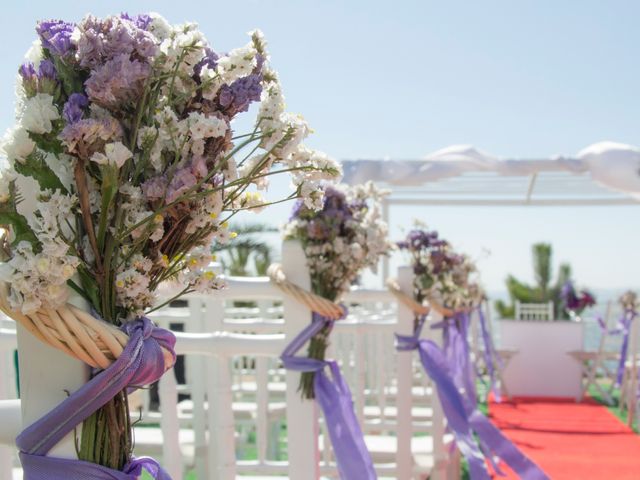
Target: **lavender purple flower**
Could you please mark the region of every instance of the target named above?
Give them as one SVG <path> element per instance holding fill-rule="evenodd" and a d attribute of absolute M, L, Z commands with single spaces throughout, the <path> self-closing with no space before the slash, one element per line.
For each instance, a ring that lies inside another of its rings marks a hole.
<path fill-rule="evenodd" d="M 564 304 L 566 310 L 574 312 L 579 315 L 585 308 L 593 306 L 596 302 L 595 298 L 588 290 L 584 289 L 577 293 L 572 282 L 569 279 L 562 287 L 560 296 Z"/>
<path fill-rule="evenodd" d="M 96 68 L 85 83 L 86 92 L 91 101 L 105 108 L 116 110 L 130 102 L 137 100 L 142 91 L 145 81 L 150 73 L 150 66 L 137 60 L 131 60 L 128 54 L 124 53 L 115 57 Z"/>
<path fill-rule="evenodd" d="M 158 176 L 150 179 L 144 182 L 141 186 L 143 193 L 148 201 L 152 202 L 164 198 L 168 183 L 165 176 Z"/>
<path fill-rule="evenodd" d="M 69 125 L 70 124 L 75 123 L 79 121 L 83 118 L 85 108 L 87 107 L 89 102 L 87 97 L 80 93 L 73 93 L 68 99 L 63 108 L 63 117 Z"/>
<path fill-rule="evenodd" d="M 100 119 L 89 118 L 79 120 L 74 123 L 67 124 L 60 134 L 60 138 L 67 148 L 69 153 L 77 153 L 78 149 L 78 144 L 82 143 L 87 151 L 89 155 L 95 151 L 101 149 L 105 143 L 121 138 L 123 134 L 123 129 L 119 122 L 112 117 L 107 117 Z"/>
<path fill-rule="evenodd" d="M 40 62 L 37 72 L 32 62 L 25 62 L 18 70 L 22 80 L 22 84 L 27 97 L 31 97 L 38 93 L 47 93 L 53 95 L 58 85 L 58 75 L 55 67 L 52 61 L 48 59 L 45 59 Z"/>
<path fill-rule="evenodd" d="M 171 203 L 180 197 L 185 191 L 194 186 L 197 182 L 197 178 L 192 172 L 190 167 L 186 167 L 177 170 L 170 182 L 165 197 L 166 203 Z"/>
<path fill-rule="evenodd" d="M 19 75 L 21 76 L 23 88 L 27 97 L 32 97 L 37 93 L 38 89 L 38 80 L 36 72 L 33 63 L 29 62 L 26 62 L 19 67 Z"/>
<path fill-rule="evenodd" d="M 74 46 L 71 40 L 71 36 L 76 26 L 72 23 L 59 20 L 49 20 L 47 21 L 42 21 L 37 24 L 36 31 L 40 37 L 43 48 L 47 49 L 53 54 L 60 57 L 66 57 L 73 52 Z"/>
<path fill-rule="evenodd" d="M 252 74 L 234 81 L 231 85 L 223 85 L 220 90 L 218 101 L 221 107 L 226 111 L 229 116 L 233 116 L 239 112 L 246 112 L 252 102 L 259 101 L 262 91 L 262 75 L 258 74 Z"/>
<path fill-rule="evenodd" d="M 132 17 L 127 13 L 121 13 L 120 17 L 131 22 L 138 28 L 145 30 L 147 30 L 153 19 L 149 14 L 139 14 Z"/>
<path fill-rule="evenodd" d="M 211 68 L 212 70 L 216 68 L 219 56 L 214 50 L 209 47 L 204 48 L 205 54 L 201 60 L 194 66 L 194 71 L 196 74 L 197 80 L 200 81 L 200 74 L 203 67 Z"/>
<path fill-rule="evenodd" d="M 81 66 L 92 68 L 99 66 L 105 62 L 125 54 L 143 62 L 150 62 L 158 50 L 154 36 L 141 28 L 137 27 L 135 21 L 120 17 L 108 17 L 102 20 L 90 15 L 77 25 L 80 32 L 77 48 L 77 55 Z"/>

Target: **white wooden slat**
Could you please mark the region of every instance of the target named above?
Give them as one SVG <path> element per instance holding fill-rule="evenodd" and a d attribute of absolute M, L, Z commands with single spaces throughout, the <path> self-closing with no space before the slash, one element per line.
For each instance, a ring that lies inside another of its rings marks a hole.
<path fill-rule="evenodd" d="M 432 475 L 432 480 L 444 480 L 446 477 L 446 468 L 448 457 L 445 447 L 444 441 L 445 431 L 445 421 L 442 407 L 437 395 L 433 394 L 431 398 L 431 403 L 433 412 L 431 432 L 433 439 L 433 455 L 436 468 Z M 441 330 L 437 329 L 433 330 L 425 327 L 424 331 L 426 337 L 434 341 L 442 346 Z M 429 317 L 429 322 L 433 324 L 441 322 L 443 318 L 438 312 L 432 311 Z"/>
<path fill-rule="evenodd" d="M 411 452 L 412 422 L 411 414 L 412 408 L 412 395 L 398 395 L 396 399 L 397 417 L 397 432 L 396 472 L 398 480 L 407 480 L 413 477 L 413 457 Z M 397 352 L 397 363 L 398 367 L 397 386 L 399 392 L 411 392 L 413 385 L 413 357 L 415 352 L 409 351 L 405 352 Z M 413 331 L 413 312 L 403 304 L 398 305 L 398 333 L 404 335 L 411 335 Z M 413 274 L 410 267 L 400 267 L 398 271 L 398 283 L 401 290 L 411 296 L 413 289 Z"/>
<path fill-rule="evenodd" d="M 258 357 L 256 360 L 256 371 L 255 371 L 257 387 L 256 398 L 256 441 L 258 461 L 263 462 L 267 461 L 268 424 L 269 417 L 268 410 L 268 359 L 264 357 Z"/>
<path fill-rule="evenodd" d="M 183 478 L 183 460 L 180 446 L 179 437 L 180 426 L 177 415 L 172 415 L 168 414 L 160 416 L 160 423 L 162 435 L 163 466 L 172 478 Z M 174 372 L 172 370 L 167 372 L 161 378 L 158 385 L 158 392 L 159 398 L 163 411 L 168 412 L 177 412 L 177 384 Z"/>
<path fill-rule="evenodd" d="M 318 414 L 315 402 L 302 399 L 297 389 L 300 377 L 299 373 L 287 371 L 287 394 L 288 456 L 290 464 L 289 474 L 291 479 L 305 479 L 314 480 L 320 477 L 319 467 L 318 428 Z M 283 270 L 289 280 L 305 289 L 310 290 L 310 277 L 307 269 L 301 266 L 306 266 L 306 260 L 304 252 L 300 244 L 294 241 L 284 241 L 282 250 Z M 285 332 L 287 340 L 291 341 L 304 328 L 311 322 L 310 310 L 290 297 L 285 297 L 283 301 L 285 314 Z"/>
<path fill-rule="evenodd" d="M 208 382 L 205 376 L 205 358 L 199 356 L 187 356 L 184 360 L 186 380 L 190 388 L 191 399 L 193 402 L 193 412 L 194 418 L 204 418 L 205 389 Z M 194 432 L 195 464 L 195 468 L 198 478 L 204 478 L 208 475 L 206 451 L 207 447 L 206 428 L 206 422 L 194 422 L 193 427 Z M 197 298 L 188 298 L 189 321 L 185 325 L 184 331 L 188 332 L 200 332 L 204 331 L 203 308 L 202 300 Z"/>

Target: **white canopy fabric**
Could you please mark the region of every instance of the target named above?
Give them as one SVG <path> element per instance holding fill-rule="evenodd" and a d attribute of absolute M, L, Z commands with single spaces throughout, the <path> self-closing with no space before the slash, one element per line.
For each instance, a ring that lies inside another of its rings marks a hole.
<path fill-rule="evenodd" d="M 526 197 L 526 203 L 530 203 L 534 188 L 539 186 L 544 179 L 550 185 L 545 192 L 543 187 L 541 193 L 572 194 L 581 197 L 602 195 L 602 190 L 606 193 L 621 192 L 630 203 L 640 202 L 640 148 L 613 142 L 600 142 L 587 147 L 573 157 L 558 157 L 547 159 L 522 160 L 502 159 L 466 145 L 454 145 L 429 154 L 422 160 L 353 160 L 343 161 L 344 176 L 343 181 L 349 184 L 361 183 L 370 180 L 388 185 L 394 189 L 404 190 L 467 175 L 467 179 L 475 179 L 473 189 L 469 189 L 470 182 L 450 183 L 449 188 L 467 185 L 459 191 L 492 194 L 499 193 L 500 186 L 495 177 L 529 177 L 529 181 L 516 186 L 513 180 L 508 184 L 511 189 L 520 188 Z M 488 187 L 486 192 L 477 191 L 483 180 Z M 589 183 L 604 187 L 606 189 L 589 188 Z M 563 184 L 567 187 L 563 193 Z"/>

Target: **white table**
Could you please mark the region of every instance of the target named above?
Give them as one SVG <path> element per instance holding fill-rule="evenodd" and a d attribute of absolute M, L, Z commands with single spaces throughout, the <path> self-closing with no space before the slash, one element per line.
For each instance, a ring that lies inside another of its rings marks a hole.
<path fill-rule="evenodd" d="M 583 350 L 584 323 L 565 321 L 525 321 L 499 320 L 501 347 L 519 351 L 504 368 L 503 376 L 510 394 L 514 396 L 562 397 L 580 398 L 581 390 L 582 369 L 579 363 L 569 355 L 570 351 Z"/>

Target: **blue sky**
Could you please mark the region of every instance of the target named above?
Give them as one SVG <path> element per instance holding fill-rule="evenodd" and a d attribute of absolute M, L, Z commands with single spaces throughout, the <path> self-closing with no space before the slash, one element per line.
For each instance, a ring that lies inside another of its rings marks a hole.
<path fill-rule="evenodd" d="M 87 11 L 99 15 L 121 12 L 158 11 L 173 23 L 196 20 L 216 50 L 224 51 L 246 43 L 245 32 L 259 26 L 269 41 L 273 64 L 280 73 L 290 109 L 304 114 L 317 132 L 309 143 L 340 159 L 367 158 L 418 158 L 441 147 L 457 143 L 473 144 L 489 153 L 511 157 L 544 157 L 558 153 L 571 154 L 600 139 L 640 145 L 640 64 L 638 57 L 640 42 L 640 3 L 631 1 L 434 1 L 240 0 L 232 1 L 113 1 L 107 2 L 55 1 L 8 2 L 3 8 L 0 33 L 0 128 L 5 129 L 13 122 L 13 86 L 16 69 L 34 37 L 34 24 L 40 18 L 80 19 Z M 639 287 L 640 254 L 639 207 L 601 208 L 429 208 L 395 213 L 392 223 L 394 237 L 416 217 L 429 223 L 460 248 L 479 258 L 487 288 L 497 289 L 508 272 L 531 279 L 529 245 L 535 241 L 552 241 L 557 259 L 571 261 L 579 283 L 595 288 Z M 278 223 L 286 218 L 288 207 L 280 207 L 260 219 Z M 275 182 L 273 190 L 285 189 L 285 182 Z"/>

